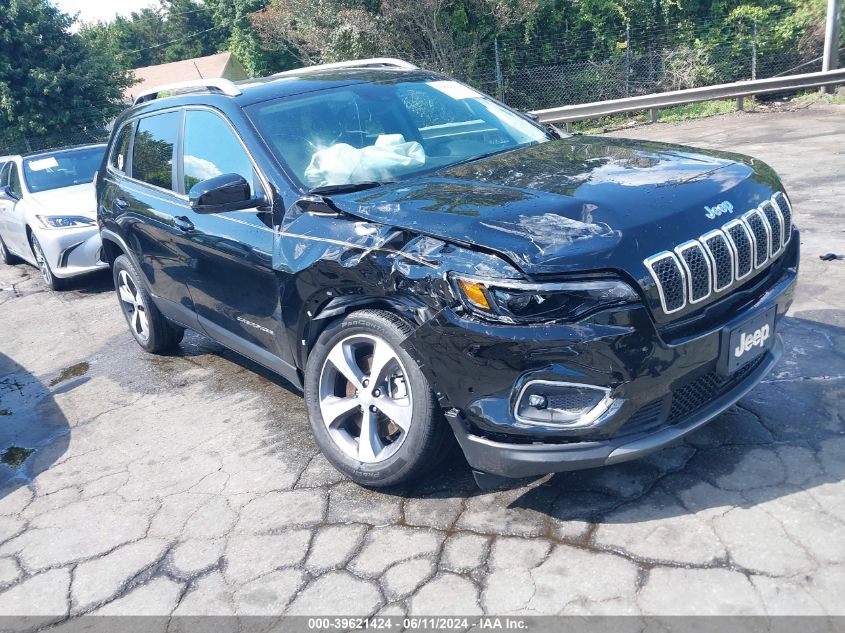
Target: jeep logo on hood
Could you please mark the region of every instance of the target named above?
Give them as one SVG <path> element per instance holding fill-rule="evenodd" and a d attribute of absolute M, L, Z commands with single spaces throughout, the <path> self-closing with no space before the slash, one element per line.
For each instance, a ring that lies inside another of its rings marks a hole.
<path fill-rule="evenodd" d="M 708 219 L 714 219 L 720 215 L 732 213 L 734 209 L 733 205 L 729 201 L 724 201 L 712 207 L 705 207 L 706 214 L 705 214 Z"/>

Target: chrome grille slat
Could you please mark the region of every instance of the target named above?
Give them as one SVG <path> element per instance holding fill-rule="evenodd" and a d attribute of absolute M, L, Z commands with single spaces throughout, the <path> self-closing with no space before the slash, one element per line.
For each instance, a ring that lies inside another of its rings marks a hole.
<path fill-rule="evenodd" d="M 714 293 L 722 292 L 749 276 L 753 271 L 763 268 L 784 251 L 791 236 L 793 221 L 792 209 L 785 194 L 779 193 L 755 208 L 696 239 L 690 240 L 674 248 L 674 252 L 663 251 L 643 261 L 656 285 L 663 310 L 667 315 L 677 312 L 689 305 L 704 301 Z"/>
<path fill-rule="evenodd" d="M 715 292 L 720 292 L 733 284 L 735 273 L 735 257 L 728 238 L 721 230 L 717 229 L 702 236 L 701 242 L 710 258 L 713 266 L 713 288 Z"/>
<path fill-rule="evenodd" d="M 657 283 L 658 291 L 663 309 L 666 314 L 674 313 L 684 308 L 687 302 L 686 293 L 686 285 L 683 268 L 674 253 L 666 251 L 645 260 L 646 266 Z"/>
<path fill-rule="evenodd" d="M 783 245 L 786 246 L 791 238 L 793 220 L 791 204 L 783 193 L 777 193 L 772 199 L 773 202 L 778 209 L 783 220 Z"/>
<path fill-rule="evenodd" d="M 755 250 L 753 236 L 750 230 L 742 220 L 737 219 L 727 223 L 721 229 L 725 234 L 734 251 L 736 264 L 735 271 L 735 280 L 741 280 L 748 276 L 753 270 Z"/>
<path fill-rule="evenodd" d="M 679 246 L 675 249 L 686 274 L 687 286 L 687 294 L 689 303 L 698 303 L 710 296 L 712 287 L 712 267 L 702 245 L 696 240 L 691 240 Z"/>
<path fill-rule="evenodd" d="M 742 219 L 751 231 L 754 239 L 755 247 L 754 267 L 757 269 L 761 268 L 765 264 L 769 257 L 770 247 L 769 248 L 771 230 L 765 217 L 759 209 L 754 209 L 742 215 Z"/>
<path fill-rule="evenodd" d="M 760 210 L 765 217 L 769 225 L 771 238 L 770 247 L 770 257 L 776 256 L 781 250 L 783 246 L 782 242 L 783 232 L 783 219 L 779 212 L 771 201 L 766 201 L 760 205 Z"/>

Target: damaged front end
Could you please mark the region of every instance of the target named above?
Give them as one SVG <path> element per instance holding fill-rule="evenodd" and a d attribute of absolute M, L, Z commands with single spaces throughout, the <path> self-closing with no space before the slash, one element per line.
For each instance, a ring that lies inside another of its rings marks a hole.
<path fill-rule="evenodd" d="M 521 186 L 479 183 L 484 166 L 462 181 L 431 177 L 324 200 L 315 207 L 289 214 L 277 238 L 275 264 L 288 286 L 282 289 L 283 315 L 300 368 L 305 366 L 309 347 L 331 319 L 360 307 L 382 307 L 403 315 L 415 328 L 402 345 L 425 374 L 480 484 L 494 485 L 499 477 L 524 477 L 611 464 L 645 455 L 695 430 L 743 396 L 772 368 L 781 353 L 778 339 L 756 359 L 729 373 L 723 363 L 726 336 L 763 313 L 776 325 L 790 305 L 797 272 L 798 240 L 781 236 L 778 250 L 742 282 L 669 316 L 665 313 L 646 256 L 713 232 L 711 207 L 724 197 L 740 212 L 769 200 L 781 187 L 770 169 L 720 156 L 701 158 L 662 151 L 649 164 L 673 163 L 675 177 L 632 188 L 628 171 L 643 167 L 635 150 L 623 143 L 609 159 L 580 158 L 611 175 L 604 183 L 583 175 L 565 188 L 545 178 L 544 191 Z M 531 152 L 553 152 L 551 142 Z"/>

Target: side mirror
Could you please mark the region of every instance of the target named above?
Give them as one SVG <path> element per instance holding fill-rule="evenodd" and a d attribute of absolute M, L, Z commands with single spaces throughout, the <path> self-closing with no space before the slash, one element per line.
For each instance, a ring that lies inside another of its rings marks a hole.
<path fill-rule="evenodd" d="M 232 173 L 213 177 L 195 184 L 189 191 L 189 202 L 192 209 L 197 213 L 214 213 L 239 210 L 261 205 L 261 201 L 252 197 L 249 183 L 242 176 Z"/>

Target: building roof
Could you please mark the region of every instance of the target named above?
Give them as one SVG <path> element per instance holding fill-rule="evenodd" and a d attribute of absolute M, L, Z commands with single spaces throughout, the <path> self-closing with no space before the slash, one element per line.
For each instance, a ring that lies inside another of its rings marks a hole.
<path fill-rule="evenodd" d="M 140 81 L 123 92 L 128 101 L 133 101 L 135 96 L 145 89 L 186 80 L 214 78 L 222 77 L 235 81 L 246 79 L 248 75 L 242 65 L 232 53 L 224 52 L 213 55 L 157 65 L 138 68 L 132 71 L 135 77 Z"/>

